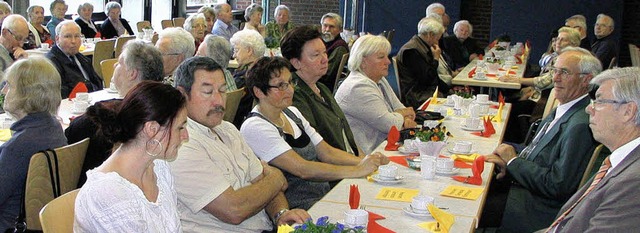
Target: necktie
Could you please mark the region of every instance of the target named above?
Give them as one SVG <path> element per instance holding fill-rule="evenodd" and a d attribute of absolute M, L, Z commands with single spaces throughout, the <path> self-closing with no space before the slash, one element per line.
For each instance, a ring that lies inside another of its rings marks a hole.
<path fill-rule="evenodd" d="M 79 61 L 74 57 L 76 56 L 71 55 L 69 57 L 73 63 L 75 63 L 80 70 L 85 80 L 90 81 L 90 80 L 87 73 L 86 72 L 83 68 Z"/>
<path fill-rule="evenodd" d="M 606 157 L 606 158 L 595 176 L 591 184 L 588 188 L 578 200 L 572 204 L 570 208 L 569 208 L 559 217 L 554 221 L 547 231 L 548 232 L 549 232 L 555 229 L 558 225 L 584 198 L 586 196 L 591 192 L 604 177 L 607 173 L 608 171 L 611 167 L 611 163 L 609 157 Z"/>

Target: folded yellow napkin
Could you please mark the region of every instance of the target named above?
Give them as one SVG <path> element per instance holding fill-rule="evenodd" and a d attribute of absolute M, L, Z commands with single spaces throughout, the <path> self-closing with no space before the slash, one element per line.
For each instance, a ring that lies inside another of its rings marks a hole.
<path fill-rule="evenodd" d="M 278 225 L 277 233 L 289 233 L 294 231 L 295 229 L 289 225 L 280 225 L 279 227 Z"/>
<path fill-rule="evenodd" d="M 428 204 L 428 208 L 431 214 L 436 221 L 437 222 L 426 222 L 417 225 L 420 227 L 435 233 L 447 233 L 450 231 L 451 227 L 455 221 L 455 217 L 451 214 L 439 208 L 432 204 Z"/>
<path fill-rule="evenodd" d="M 0 129 L 0 141 L 7 141 L 11 138 L 12 134 L 10 129 Z"/>
<path fill-rule="evenodd" d="M 480 156 L 480 154 L 476 153 L 468 155 L 453 154 L 451 157 L 453 160 L 461 160 L 461 161 L 473 163 L 478 156 Z"/>

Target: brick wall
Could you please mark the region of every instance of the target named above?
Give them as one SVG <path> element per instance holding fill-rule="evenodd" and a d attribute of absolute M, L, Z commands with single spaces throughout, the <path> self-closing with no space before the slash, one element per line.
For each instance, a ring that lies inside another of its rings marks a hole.
<path fill-rule="evenodd" d="M 480 46 L 484 47 L 488 44 L 490 37 L 491 16 L 492 2 L 491 0 L 463 0 L 461 4 L 461 19 L 469 21 L 473 26 L 473 37 L 479 39 L 480 43 Z M 456 22 L 452 22 L 451 30 L 453 30 L 453 23 Z"/>
<path fill-rule="evenodd" d="M 326 13 L 330 12 L 339 13 L 339 1 L 335 0 L 316 0 L 312 1 L 304 0 L 281 0 L 280 2 L 290 8 L 290 20 L 297 25 L 310 24 L 319 24 L 320 18 Z M 237 9 L 244 9 L 251 4 L 252 0 L 237 0 L 236 3 Z M 271 0 L 271 8 L 268 12 L 269 18 L 271 21 L 273 18 L 273 12 L 276 6 L 276 1 Z M 261 4 L 262 0 L 257 0 L 256 3 Z"/>

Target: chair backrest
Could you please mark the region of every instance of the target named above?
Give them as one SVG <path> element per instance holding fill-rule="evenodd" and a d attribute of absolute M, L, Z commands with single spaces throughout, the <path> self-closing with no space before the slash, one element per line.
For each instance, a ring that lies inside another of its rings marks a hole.
<path fill-rule="evenodd" d="M 114 50 L 114 58 L 118 58 L 122 51 L 124 44 L 130 40 L 132 40 L 136 38 L 136 36 L 134 35 L 132 36 L 126 36 L 118 37 L 116 40 Z"/>
<path fill-rule="evenodd" d="M 74 214 L 75 201 L 78 193 L 80 189 L 76 189 L 60 196 L 51 201 L 43 207 L 39 214 L 39 218 L 42 225 L 42 229 L 44 233 L 68 233 L 73 232 Z"/>
<path fill-rule="evenodd" d="M 245 89 L 243 86 L 242 88 L 229 92 L 226 95 L 225 111 L 223 119 L 226 121 L 233 122 L 234 119 L 239 105 L 239 103 L 242 98 L 245 94 Z"/>
<path fill-rule="evenodd" d="M 99 41 L 95 43 L 94 52 L 92 60 L 92 65 L 94 69 L 99 76 L 104 79 L 104 77 L 102 74 L 100 67 L 100 63 L 102 60 L 114 58 L 114 53 L 115 39 L 108 39 L 110 40 L 105 40 Z"/>
<path fill-rule="evenodd" d="M 141 22 L 137 22 L 136 27 L 137 25 L 137 30 L 138 32 L 142 32 L 145 27 L 151 27 L 151 23 L 148 21 L 139 21 Z"/>
<path fill-rule="evenodd" d="M 349 57 L 349 53 L 344 53 L 346 54 L 343 54 L 338 67 L 335 80 L 333 93 L 335 93 L 340 85 L 348 75 L 349 73 L 349 71 L 344 69 Z"/>
<path fill-rule="evenodd" d="M 608 69 L 613 69 L 611 68 L 617 67 L 617 57 L 613 57 L 610 62 L 609 67 L 608 65 Z"/>
<path fill-rule="evenodd" d="M 175 17 L 177 18 L 173 18 L 173 23 L 174 27 L 180 27 L 182 28 L 185 21 L 185 18 L 183 17 Z"/>
<path fill-rule="evenodd" d="M 395 34 L 395 29 L 391 29 L 387 34 L 386 37 L 389 42 L 392 43 L 393 38 Z"/>
<path fill-rule="evenodd" d="M 542 118 L 546 117 L 551 111 L 554 108 L 558 105 L 559 105 L 559 103 L 555 97 L 555 90 L 551 90 L 551 91 L 547 100 L 543 113 Z"/>
<path fill-rule="evenodd" d="M 395 82 L 397 89 L 397 95 L 399 100 L 402 100 L 402 90 L 400 84 L 400 77 L 397 62 L 397 56 L 393 56 L 392 59 L 393 67 L 395 75 Z"/>
<path fill-rule="evenodd" d="M 44 153 L 37 153 L 31 157 L 28 170 L 25 191 L 25 218 L 28 230 L 41 230 L 41 226 L 39 218 L 39 214 L 43 206 L 55 198 L 52 190 L 53 190 L 47 157 Z M 89 142 L 89 137 L 74 144 L 55 149 L 58 160 L 57 168 L 60 176 L 60 194 L 66 193 L 77 188 L 78 183 Z M 52 162 L 52 167 L 56 169 L 56 164 Z"/>
<path fill-rule="evenodd" d="M 113 59 L 108 59 L 101 61 L 100 66 L 101 64 L 101 71 L 104 77 L 103 79 L 104 81 L 104 87 L 106 88 L 110 88 L 110 85 L 111 81 L 114 71 L 114 64 L 119 60 L 115 58 L 111 58 Z"/>
<path fill-rule="evenodd" d="M 161 25 L 163 30 L 164 29 L 169 27 L 173 27 L 174 25 L 172 20 L 161 20 Z"/>
<path fill-rule="evenodd" d="M 604 147 L 604 145 L 603 144 L 599 144 L 595 149 L 588 163 L 584 173 L 580 182 L 578 188 L 582 187 L 590 178 L 591 177 L 593 172 L 594 166 L 599 159 L 599 158 Z M 603 158 L 601 161 L 605 160 Z"/>
<path fill-rule="evenodd" d="M 632 66 L 639 67 L 640 67 L 640 52 L 637 46 L 633 44 L 628 44 L 629 48 L 632 65 Z"/>

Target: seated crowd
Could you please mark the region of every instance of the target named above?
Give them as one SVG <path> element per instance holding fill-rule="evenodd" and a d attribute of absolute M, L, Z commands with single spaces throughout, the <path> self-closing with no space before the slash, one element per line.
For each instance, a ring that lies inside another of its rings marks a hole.
<path fill-rule="evenodd" d="M 432 96 L 445 97 L 452 88 L 451 79 L 484 51 L 472 36 L 472 26 L 466 19 L 455 23 L 452 36 L 447 33 L 449 18 L 442 3 L 431 4 L 417 26 L 416 34 L 399 49 L 397 61 L 401 95 L 399 99 L 387 80 L 392 45 L 384 36 L 362 35 L 351 45 L 341 38 L 342 18 L 333 12 L 323 15 L 319 25 L 294 26 L 289 20 L 290 9 L 283 5 L 275 7 L 274 20 L 262 26 L 260 19 L 268 11 L 255 3 L 244 9 L 246 22 L 241 30 L 232 24 L 231 6 L 227 3 L 203 8 L 186 20 L 183 27 L 172 27 L 159 31 L 155 45 L 139 39 L 127 42 L 117 60 L 111 80 L 120 98 L 97 102 L 64 128 L 56 117 L 60 103 L 82 82 L 89 92 L 101 91 L 106 83 L 91 66 L 91 59 L 79 52 L 83 37 L 111 38 L 134 34 L 127 20 L 120 18 L 121 4 L 109 1 L 104 8 L 108 18 L 100 27 L 91 20 L 92 4 L 80 4 L 76 20 L 64 19 L 68 6 L 63 0 L 51 2 L 52 19 L 44 25 L 42 6 L 29 6 L 29 20 L 6 9 L 1 1 L 0 63 L 3 76 L 3 109 L 17 121 L 11 125 L 12 137 L 0 146 L 0 232 L 13 228 L 20 212 L 30 158 L 36 152 L 75 143 L 90 137 L 75 203 L 74 232 L 264 232 L 283 224 L 302 223 L 311 217 L 307 211 L 343 179 L 365 177 L 390 161 L 375 149 L 386 139 L 389 128 L 408 129 L 417 127 L 415 109 Z M 615 46 L 610 38 L 613 18 L 602 14 L 595 25 L 596 41 L 586 49 L 578 47 L 584 43 L 585 17 L 573 15 L 559 31 L 552 48 L 539 62 L 544 65 L 539 77 L 525 78 L 504 77 L 500 81 L 521 83 L 538 91 L 553 89 L 558 105 L 543 120 L 531 143 L 521 146 L 501 144 L 485 160 L 496 165 L 496 179 L 508 184 L 503 202 L 487 202 L 501 232 L 531 232 L 542 229 L 551 232 L 632 231 L 640 214 L 634 192 L 640 185 L 636 172 L 640 163 L 640 68 L 607 69 Z M 592 153 L 600 142 L 612 151 L 598 174 L 584 186 L 578 186 Z M 244 88 L 233 122 L 224 121 L 228 92 Z M 44 57 L 29 57 L 25 51 L 47 42 L 53 46 Z M 340 83 L 336 82 L 340 60 L 348 52 L 348 76 Z M 272 45 L 279 47 L 282 56 L 264 55 Z M 525 111 L 535 104 L 518 101 L 513 104 Z M 231 56 L 238 62 L 238 69 L 228 69 Z"/>

